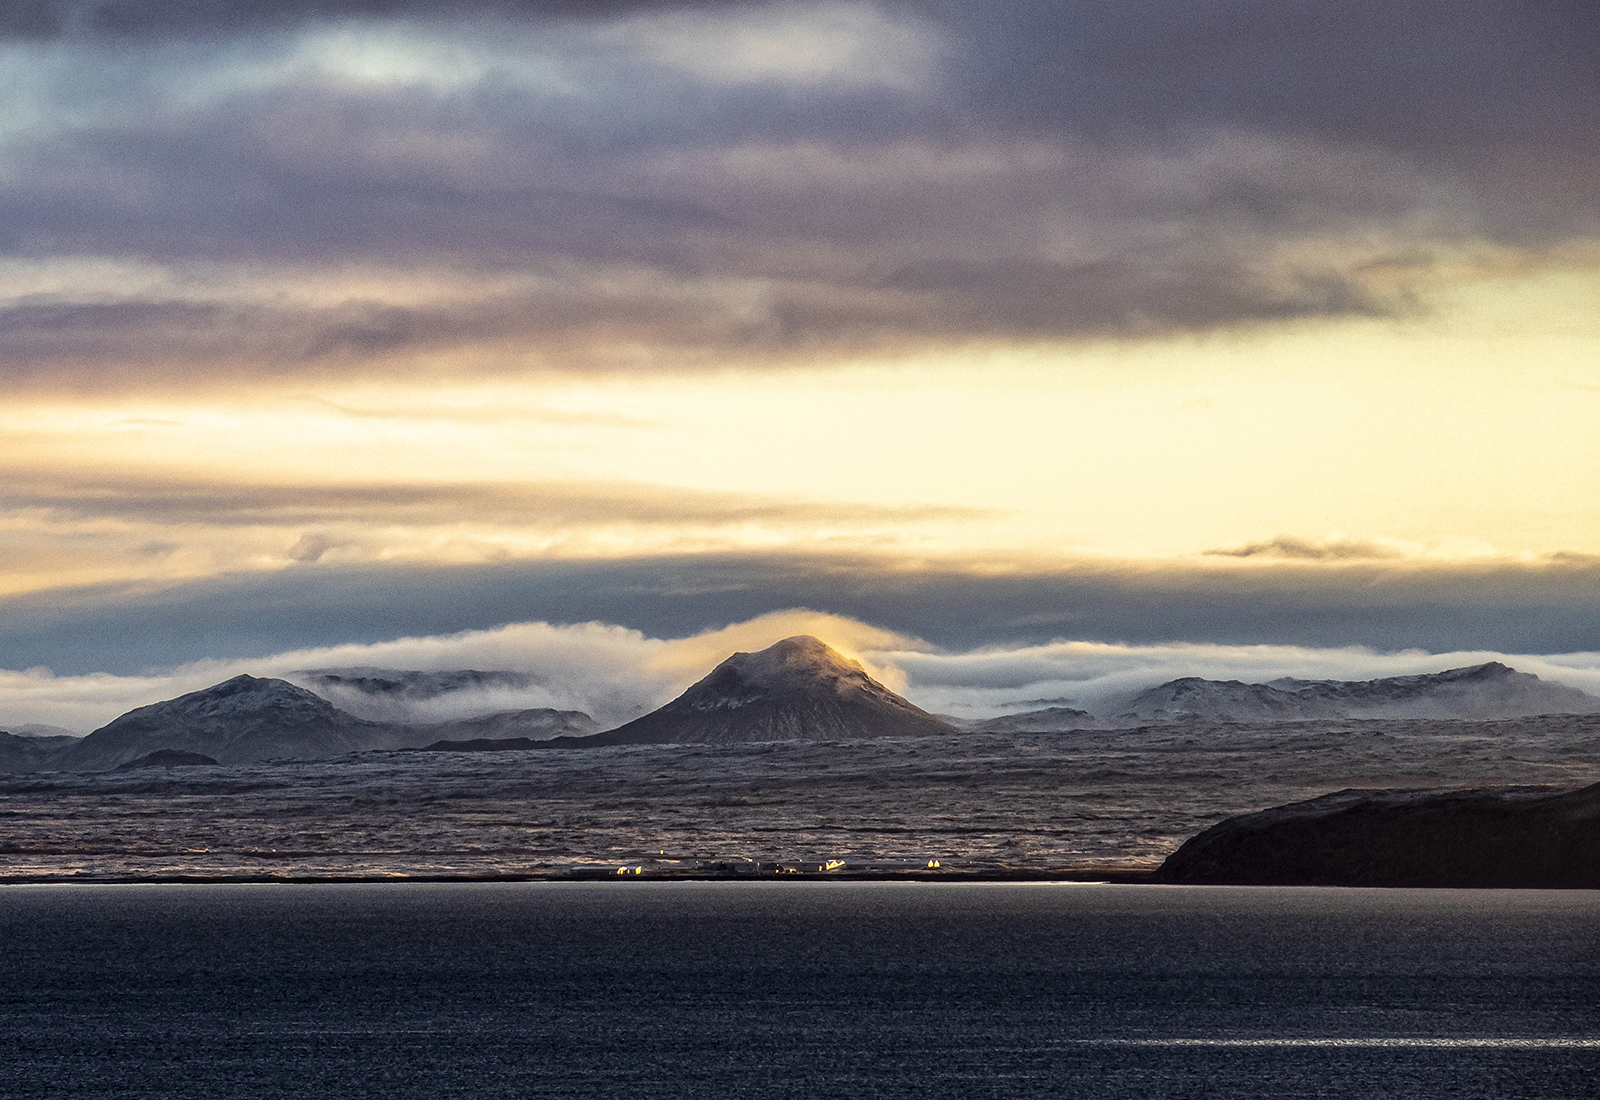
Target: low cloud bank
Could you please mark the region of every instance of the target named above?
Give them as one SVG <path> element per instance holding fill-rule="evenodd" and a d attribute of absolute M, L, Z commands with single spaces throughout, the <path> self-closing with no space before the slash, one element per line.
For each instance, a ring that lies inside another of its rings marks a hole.
<path fill-rule="evenodd" d="M 1419 650 L 1385 653 L 1362 647 L 1320 648 L 1276 645 L 1210 645 L 1204 644 L 1128 645 L 1059 640 L 1045 645 L 983 649 L 959 654 L 921 652 L 873 654 L 902 673 L 909 697 L 928 709 L 961 717 L 984 717 L 1056 705 L 1098 711 L 1148 687 L 1185 676 L 1261 684 L 1285 676 L 1305 679 L 1360 680 L 1431 673 L 1494 661 L 1600 696 L 1600 654 L 1527 655 L 1482 651 L 1431 653 Z"/>
<path fill-rule="evenodd" d="M 241 673 L 309 682 L 304 673 L 314 669 L 509 670 L 526 674 L 523 684 L 490 684 L 420 699 L 365 696 L 351 689 L 338 694 L 339 704 L 361 715 L 382 720 L 439 721 L 502 710 L 542 707 L 584 710 L 609 727 L 665 703 L 734 651 L 759 649 L 793 633 L 812 633 L 865 665 L 875 676 L 928 710 L 963 717 L 980 717 L 1063 704 L 1091 709 L 1143 688 L 1182 676 L 1262 682 L 1282 676 L 1354 680 L 1433 672 L 1493 660 L 1600 695 L 1600 653 L 1529 655 L 1482 651 L 1435 653 L 1414 650 L 1386 654 L 1362 647 L 1318 648 L 1276 645 L 1126 645 L 1075 641 L 951 651 L 851 618 L 796 607 L 674 640 L 652 637 L 638 630 L 597 622 L 570 625 L 530 622 L 455 634 L 287 651 L 262 659 L 201 661 L 141 676 L 99 674 L 55 677 L 47 668 L 0 672 L 0 729 L 40 723 L 87 732 L 131 709 L 202 688 Z"/>

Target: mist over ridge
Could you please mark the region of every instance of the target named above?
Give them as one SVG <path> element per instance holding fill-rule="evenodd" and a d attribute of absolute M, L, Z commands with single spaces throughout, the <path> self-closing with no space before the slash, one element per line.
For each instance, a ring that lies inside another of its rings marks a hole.
<path fill-rule="evenodd" d="M 1183 677 L 1110 702 L 1099 714 L 1057 705 L 979 722 L 929 714 L 871 677 L 864 667 L 811 635 L 793 635 L 758 651 L 733 653 L 675 699 L 640 717 L 603 732 L 591 716 L 580 711 L 534 708 L 478 713 L 493 697 L 472 694 L 484 684 L 526 683 L 527 677 L 504 671 L 416 672 L 365 667 L 300 674 L 327 692 L 348 697 L 353 683 L 358 693 L 386 697 L 389 721 L 371 721 L 338 708 L 323 696 L 281 679 L 241 674 L 197 691 L 131 710 L 86 736 L 0 736 L 0 772 L 98 772 L 152 767 L 235 766 L 284 761 L 346 761 L 374 751 L 472 752 L 597 750 L 621 745 L 719 746 L 794 741 L 840 745 L 885 739 L 958 739 L 986 734 L 1058 734 L 1073 739 L 1091 731 L 1126 729 L 1143 738 L 1163 726 L 1194 730 L 1264 727 L 1291 738 L 1376 719 L 1403 724 L 1425 718 L 1464 730 L 1488 720 L 1521 720 L 1581 734 L 1581 725 L 1561 720 L 1600 715 L 1600 698 L 1517 671 L 1497 662 L 1433 673 L 1356 682 L 1283 678 L 1266 685 Z M 463 693 L 451 709 L 469 716 L 439 723 L 419 710 L 391 709 L 400 700 L 432 702 Z"/>
<path fill-rule="evenodd" d="M 1195 645 L 1137 646 L 1068 641 L 952 652 L 845 617 L 794 608 L 685 638 L 662 639 L 607 624 L 526 623 L 439 637 L 295 651 L 256 661 L 207 661 L 144 676 L 54 676 L 43 670 L 0 672 L 0 730 L 39 722 L 85 733 L 134 708 L 202 689 L 241 674 L 280 678 L 321 693 L 363 721 L 437 723 L 524 711 L 580 712 L 608 730 L 662 706 L 734 651 L 755 651 L 797 633 L 813 634 L 860 663 L 872 677 L 925 711 L 965 723 L 1056 708 L 1112 720 L 1123 714 L 1165 722 L 1173 709 L 1140 693 L 1189 678 L 1208 682 L 1213 693 L 1231 682 L 1249 686 L 1253 709 L 1199 709 L 1194 716 L 1315 718 L 1388 714 L 1420 718 L 1452 712 L 1436 700 L 1371 706 L 1348 693 L 1368 681 L 1368 692 L 1405 691 L 1399 677 L 1427 679 L 1448 669 L 1503 669 L 1493 688 L 1514 694 L 1535 675 L 1545 683 L 1543 711 L 1583 711 L 1574 690 L 1600 696 L 1600 658 L 1593 654 L 1543 656 L 1476 653 L 1375 652 L 1369 649 Z M 1499 710 L 1479 702 L 1458 713 L 1480 717 L 1533 711 L 1514 701 Z"/>

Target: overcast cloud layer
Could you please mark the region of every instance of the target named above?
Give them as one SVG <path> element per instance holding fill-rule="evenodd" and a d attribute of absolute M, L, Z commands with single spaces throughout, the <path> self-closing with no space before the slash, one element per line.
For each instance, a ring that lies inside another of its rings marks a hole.
<path fill-rule="evenodd" d="M 368 370 L 375 359 L 471 347 L 501 349 L 518 364 L 648 366 L 669 350 L 748 362 L 830 348 L 1217 329 L 1313 316 L 1406 314 L 1427 307 L 1430 290 L 1485 266 L 1545 262 L 1593 247 L 1600 229 L 1600 14 L 1587 2 L 1097 2 L 1066 4 L 662 4 L 314 2 L 266 4 L 63 2 L 8 5 L 0 27 L 0 93 L 12 108 L 0 126 L 0 369 L 15 383 L 83 374 L 111 376 Z"/>
<path fill-rule="evenodd" d="M 695 555 L 644 561 L 584 562 L 419 569 L 309 566 L 279 573 L 226 577 L 153 591 L 102 587 L 15 598 L 0 603 L 0 668 L 46 667 L 64 675 L 101 672 L 131 675 L 218 657 L 258 660 L 279 652 L 498 628 L 515 622 L 585 623 L 592 617 L 653 638 L 690 638 L 782 608 L 807 607 L 952 651 L 1031 648 L 1065 638 L 1115 646 L 1262 645 L 1298 650 L 1369 648 L 1378 651 L 1553 653 L 1600 651 L 1600 563 L 1590 559 L 1535 563 L 1282 563 L 1263 568 L 1240 563 L 1077 561 L 1051 572 L 988 572 L 861 559 L 783 555 Z"/>

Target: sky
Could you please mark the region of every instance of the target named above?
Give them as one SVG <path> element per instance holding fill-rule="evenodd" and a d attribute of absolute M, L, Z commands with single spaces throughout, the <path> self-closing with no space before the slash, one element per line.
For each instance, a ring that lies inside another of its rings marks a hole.
<path fill-rule="evenodd" d="M 765 644 L 809 622 L 924 704 L 1006 706 L 1025 696 L 1089 697 L 1116 676 L 1401 673 L 1497 654 L 1584 687 L 1600 660 L 1600 10 L 1586 0 L 1081 0 L 1064 3 L 697 3 L 549 0 L 21 0 L 0 11 L 0 721 L 88 727 L 217 672 L 349 663 L 568 667 L 526 637 L 629 639 L 571 703 L 623 714 L 684 686 L 693 665 L 650 656 Z"/>

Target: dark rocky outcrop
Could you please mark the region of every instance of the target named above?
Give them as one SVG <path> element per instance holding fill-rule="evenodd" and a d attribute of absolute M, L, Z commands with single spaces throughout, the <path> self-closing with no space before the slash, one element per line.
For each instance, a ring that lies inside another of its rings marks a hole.
<path fill-rule="evenodd" d="M 217 765 L 218 761 L 211 757 L 203 754 L 178 750 L 163 749 L 157 750 L 118 766 L 115 770 L 126 770 L 157 767 L 184 767 Z"/>
<path fill-rule="evenodd" d="M 678 743 L 720 743 L 785 740 L 823 740 L 944 735 L 955 733 L 955 728 L 917 707 L 871 678 L 857 662 L 846 658 L 812 636 L 790 637 L 756 653 L 735 653 L 673 701 L 655 711 L 615 729 L 591 737 L 551 739 L 544 746 L 584 747 L 627 744 Z"/>
<path fill-rule="evenodd" d="M 408 749 L 402 751 L 433 752 L 485 752 L 518 751 L 547 747 L 548 741 L 521 737 L 517 738 L 483 738 L 468 740 L 440 740 L 416 749 Z"/>
<path fill-rule="evenodd" d="M 1430 887 L 1600 888 L 1600 783 L 1586 788 L 1508 787 L 1459 790 L 1349 790 L 1225 820 L 1187 841 L 1163 863 L 1155 877 L 1159 882 L 1196 884 Z"/>

